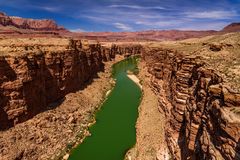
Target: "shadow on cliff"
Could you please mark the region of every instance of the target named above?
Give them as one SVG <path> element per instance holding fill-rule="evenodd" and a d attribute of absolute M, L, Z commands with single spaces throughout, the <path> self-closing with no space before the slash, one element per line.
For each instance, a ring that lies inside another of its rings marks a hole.
<path fill-rule="evenodd" d="M 65 99 L 65 95 L 72 92 L 73 93 L 84 89 L 88 86 L 92 84 L 95 78 L 99 78 L 98 72 L 104 71 L 105 67 L 101 60 L 97 62 L 92 58 L 90 63 L 83 64 L 81 63 L 69 70 L 65 70 L 73 67 L 66 66 L 61 58 L 60 64 L 53 64 L 47 65 L 45 62 L 44 57 L 34 57 L 37 59 L 29 59 L 25 56 L 24 59 L 27 63 L 28 71 L 25 76 L 28 76 L 26 80 L 21 82 L 22 86 L 19 88 L 14 88 L 11 92 L 15 91 L 19 92 L 21 96 L 13 99 L 9 96 L 5 96 L 4 93 L 5 90 L 0 90 L 0 130 L 4 130 L 9 128 L 13 126 L 14 124 L 23 122 L 27 120 L 44 111 L 53 109 L 57 107 L 63 103 Z M 12 82 L 16 80 L 17 76 L 14 70 L 9 66 L 8 62 L 1 60 L 1 65 L 3 64 L 4 68 L 0 68 L 0 77 L 7 77 L 4 79 L 0 79 L 0 84 L 4 82 L 4 80 L 8 82 Z M 6 110 L 11 110 L 12 106 L 8 106 L 12 100 L 20 100 L 20 99 L 24 100 L 24 106 L 21 111 L 18 115 L 14 115 L 10 121 Z"/>
<path fill-rule="evenodd" d="M 2 66 L 4 67 L 0 67 L 0 76 L 1 76 L 0 80 L 0 84 L 2 84 L 5 80 L 6 78 L 8 82 L 9 81 L 13 81 L 17 79 L 17 75 L 14 70 L 5 59 L 1 59 L 0 62 L 1 66 Z"/>
<path fill-rule="evenodd" d="M 7 128 L 9 124 L 7 123 L 11 123 L 10 125 L 14 125 L 12 123 L 7 121 L 10 121 L 8 119 L 8 115 L 7 114 L 2 107 L 3 106 L 5 105 L 2 103 L 2 97 L 4 96 L 0 95 L 1 99 L 0 110 L 0 122 L 2 122 L 0 125 L 0 131 L 7 129 Z"/>
<path fill-rule="evenodd" d="M 184 114 L 183 116 L 183 120 L 181 124 L 179 135 L 178 140 L 178 144 L 180 148 L 181 155 L 181 159 L 183 160 L 187 159 L 188 155 L 188 148 L 187 144 L 188 144 L 186 133 L 186 118 Z"/>
<path fill-rule="evenodd" d="M 0 91 L 0 124 L 0 131 L 3 130 L 7 129 L 9 125 L 11 126 L 13 125 L 13 121 L 9 121 L 8 116 L 4 108 L 5 107 L 6 107 L 9 102 L 9 96 L 4 95 L 4 89 L 1 88 Z M 15 72 L 8 63 L 5 59 L 1 59 L 0 62 L 2 67 L 0 67 L 0 86 L 2 86 L 2 83 L 6 81 L 15 81 L 17 78 L 17 76 Z"/>
<path fill-rule="evenodd" d="M 235 149 L 235 153 L 236 152 L 234 160 L 240 160 L 240 140 L 239 138 L 237 145 Z"/>
<path fill-rule="evenodd" d="M 40 66 L 34 69 L 37 72 L 32 76 L 33 80 L 33 83 L 26 83 L 23 85 L 27 106 L 32 106 L 28 108 L 28 116 L 21 119 L 21 122 L 25 121 L 30 118 L 31 118 L 39 113 L 49 110 L 55 109 L 63 103 L 65 99 L 65 95 L 79 91 L 84 89 L 88 86 L 92 84 L 94 78 L 99 78 L 98 73 L 100 71 L 104 71 L 104 64 L 99 66 L 97 65 L 89 66 L 86 68 L 79 68 L 79 70 L 73 70 L 66 75 L 64 75 L 64 69 L 63 71 L 64 66 L 63 62 L 60 62 L 59 66 L 47 66 L 44 61 L 42 71 Z M 34 65 L 29 61 L 26 61 L 30 64 L 28 66 Z M 44 72 L 44 75 L 40 74 Z"/>
<path fill-rule="evenodd" d="M 66 99 L 65 95 L 71 93 L 75 93 L 79 91 L 83 90 L 93 83 L 94 78 L 98 78 L 100 77 L 96 74 L 90 76 L 88 80 L 84 81 L 82 85 L 80 86 L 76 86 L 76 88 L 72 90 L 67 92 L 62 96 L 60 95 L 57 99 L 52 102 L 49 102 L 47 105 L 47 109 L 45 110 L 51 110 L 56 108 L 62 104 L 65 100 Z M 59 92 L 60 94 L 60 91 L 58 87 L 57 89 Z M 55 87 L 57 86 L 55 82 Z"/>
<path fill-rule="evenodd" d="M 52 79 L 51 85 L 52 90 L 48 90 L 46 94 L 47 95 L 46 100 L 47 110 L 49 110 L 54 109 L 62 104 L 65 100 L 66 99 L 65 96 L 66 95 L 70 93 L 75 93 L 79 91 L 83 90 L 93 83 L 95 78 L 101 78 L 98 76 L 98 72 L 103 72 L 105 69 L 105 67 L 103 63 L 101 66 L 96 66 L 90 69 L 82 70 L 80 75 L 81 75 L 82 78 L 77 77 L 75 74 L 76 78 L 73 77 L 59 85 L 59 83 L 55 77 L 51 76 L 52 75 L 49 69 L 47 69 L 46 74 L 52 78 L 49 79 Z M 51 86 L 46 85 L 46 88 L 48 88 Z M 53 100 L 52 98 L 55 94 L 55 98 Z M 60 89 L 62 88 L 67 88 L 64 90 Z"/>

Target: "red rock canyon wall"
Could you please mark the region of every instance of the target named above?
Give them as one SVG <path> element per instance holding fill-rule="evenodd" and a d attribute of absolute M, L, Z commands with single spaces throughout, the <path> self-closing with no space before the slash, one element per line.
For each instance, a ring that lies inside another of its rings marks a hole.
<path fill-rule="evenodd" d="M 159 98 L 160 107 L 165 113 L 167 121 L 165 128 L 166 134 L 166 141 L 173 159 L 215 159 L 213 160 L 223 159 L 227 160 L 240 159 L 240 122 L 234 110 L 239 109 L 240 105 L 240 93 L 235 93 L 229 88 L 225 86 L 221 77 L 214 73 L 214 70 L 207 69 L 201 61 L 199 57 L 184 56 L 175 51 L 164 49 L 153 49 L 150 51 L 146 52 L 143 56 L 149 67 L 149 71 L 152 75 L 152 86 Z"/>
<path fill-rule="evenodd" d="M 115 56 L 115 54 L 139 54 L 141 50 L 141 46 L 127 46 L 117 47 L 116 45 L 112 45 L 112 47 L 104 47 L 99 44 L 86 44 L 79 40 L 70 40 L 68 45 L 54 46 L 24 45 L 17 46 L 9 48 L 17 48 L 14 53 L 0 57 L 0 128 L 3 129 L 13 126 L 18 123 L 24 121 L 45 110 L 49 109 L 50 104 L 61 101 L 67 93 L 76 91 L 84 87 L 84 85 L 96 75 L 98 71 L 104 70 L 104 61 L 112 60 Z M 54 49 L 56 46 L 59 49 Z"/>

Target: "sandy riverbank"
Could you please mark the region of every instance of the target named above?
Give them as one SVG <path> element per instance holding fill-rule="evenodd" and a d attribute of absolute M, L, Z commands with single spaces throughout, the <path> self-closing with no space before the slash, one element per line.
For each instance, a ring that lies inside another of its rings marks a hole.
<path fill-rule="evenodd" d="M 136 143 L 134 147 L 128 151 L 125 159 L 128 160 L 168 160 L 169 158 L 167 149 L 164 136 L 164 118 L 165 120 L 164 114 L 159 111 L 159 106 L 157 97 L 153 91 L 150 86 L 151 80 L 144 62 L 140 62 L 139 67 L 140 71 L 138 76 L 142 80 L 142 84 L 143 96 L 142 101 L 139 107 L 139 116 L 137 120 L 136 129 Z M 138 79 L 134 78 L 135 82 Z M 133 76 L 130 77 L 133 78 Z M 139 78 L 138 81 L 139 83 Z"/>
<path fill-rule="evenodd" d="M 128 77 L 129 78 L 134 82 L 142 89 L 142 84 L 141 86 L 139 78 L 135 75 L 133 74 L 129 74 L 127 75 Z"/>

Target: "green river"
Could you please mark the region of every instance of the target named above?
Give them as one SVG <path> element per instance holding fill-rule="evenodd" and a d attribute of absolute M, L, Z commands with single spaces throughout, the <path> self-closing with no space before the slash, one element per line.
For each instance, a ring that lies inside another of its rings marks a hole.
<path fill-rule="evenodd" d="M 90 127 L 91 136 L 87 137 L 83 142 L 72 151 L 70 155 L 69 160 L 123 160 L 126 152 L 129 149 L 135 144 L 136 140 L 136 134 L 135 125 L 138 115 L 138 107 L 140 103 L 141 99 L 141 89 L 131 80 L 127 76 L 127 71 L 129 70 L 137 73 L 137 63 L 138 59 L 136 57 L 132 57 L 124 60 L 114 65 L 113 66 L 113 76 L 116 80 L 116 84 L 112 91 L 108 96 L 101 108 L 96 115 L 96 123 Z"/>

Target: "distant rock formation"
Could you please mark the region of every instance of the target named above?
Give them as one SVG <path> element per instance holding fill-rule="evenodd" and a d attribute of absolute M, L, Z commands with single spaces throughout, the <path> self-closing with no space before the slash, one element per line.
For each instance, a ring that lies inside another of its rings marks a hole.
<path fill-rule="evenodd" d="M 227 27 L 224 27 L 222 31 L 225 32 L 240 32 L 240 22 L 236 23 L 230 23 L 232 24 L 225 26 Z"/>
<path fill-rule="evenodd" d="M 154 41 L 177 40 L 181 40 L 191 38 L 198 38 L 211 35 L 228 33 L 229 32 L 235 32 L 240 31 L 240 23 L 233 23 L 227 26 L 221 31 L 209 30 L 204 31 L 184 30 L 151 30 L 132 32 L 71 32 L 63 27 L 57 25 L 55 21 L 46 19 L 41 20 L 35 19 L 31 19 L 23 18 L 19 17 L 9 16 L 2 12 L 0 12 L 0 35 L 7 37 L 71 37 L 91 40 L 106 41 L 110 42 L 119 41 L 129 41 L 127 42 L 136 41 Z"/>
<path fill-rule="evenodd" d="M 19 17 L 9 16 L 2 12 L 0 12 L 0 25 L 3 26 L 12 26 L 21 29 L 30 29 L 40 31 L 53 31 L 66 30 L 65 28 L 57 25 L 55 21 L 46 19 L 41 20 L 35 19 L 31 19 L 23 18 Z"/>
<path fill-rule="evenodd" d="M 113 41 L 111 42 L 118 41 L 125 41 L 129 42 L 130 41 L 155 41 L 174 40 L 179 40 L 191 38 L 197 38 L 206 36 L 210 35 L 219 34 L 219 32 L 217 31 L 212 30 L 206 31 L 190 31 L 170 30 L 149 30 L 147 31 L 127 32 L 83 32 L 75 33 L 74 36 L 75 36 L 88 39 L 96 39 L 100 41 Z"/>

